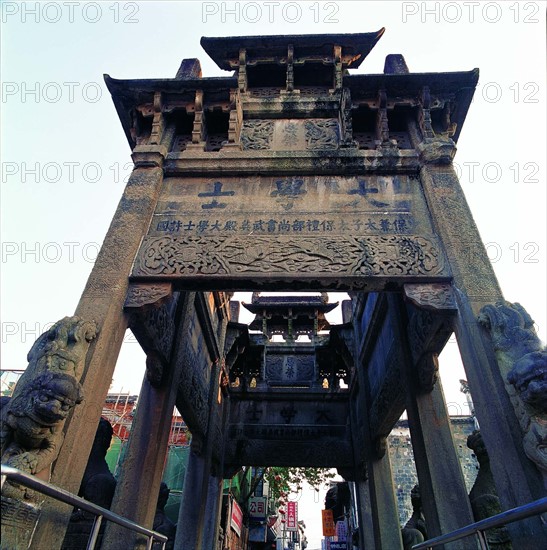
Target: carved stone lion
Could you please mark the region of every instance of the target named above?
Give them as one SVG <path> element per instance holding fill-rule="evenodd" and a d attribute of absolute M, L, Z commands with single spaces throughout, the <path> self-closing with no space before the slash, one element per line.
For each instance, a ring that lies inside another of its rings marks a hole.
<path fill-rule="evenodd" d="M 97 327 L 94 321 L 86 321 L 74 316 L 65 318 L 55 324 L 37 339 L 28 354 L 29 365 L 19 380 L 10 401 L 2 407 L 1 440 L 2 462 L 25 472 L 48 479 L 50 466 L 57 457 L 63 438 L 63 424 L 72 408 L 83 400 L 82 388 L 79 382 L 85 365 L 85 360 L 91 341 L 96 337 Z M 23 490 L 14 484 L 6 483 L 2 495 L 17 498 L 32 498 L 32 492 Z"/>
<path fill-rule="evenodd" d="M 74 316 L 64 318 L 56 323 L 36 340 L 28 354 L 27 359 L 29 363 L 27 370 L 32 369 L 33 377 L 40 371 L 53 371 L 62 372 L 74 376 L 79 380 L 82 374 L 85 359 L 90 343 L 97 335 L 97 327 L 94 321 L 86 321 Z"/>
<path fill-rule="evenodd" d="M 411 500 L 413 511 L 412 515 L 402 529 L 401 532 L 404 550 L 410 550 L 412 546 L 426 540 L 428 536 L 422 505 L 421 494 L 419 486 L 416 484 L 411 491 Z"/>
<path fill-rule="evenodd" d="M 527 423 L 522 426 L 524 430 L 523 446 L 526 454 L 540 469 L 544 478 L 544 483 L 547 489 L 547 351 L 543 350 L 526 354 L 516 362 L 507 377 L 508 382 L 512 384 L 524 405 L 526 416 L 522 419 Z"/>
<path fill-rule="evenodd" d="M 25 386 L 25 391 L 21 392 L 6 405 L 2 420 L 1 433 L 2 463 L 14 467 L 31 474 L 37 474 L 49 467 L 57 455 L 63 439 L 62 425 L 74 406 L 82 401 L 83 397 L 81 386 L 75 378 L 67 374 L 54 372 L 43 372 Z M 4 496 L 20 497 L 28 495 L 12 485 L 5 485 Z"/>
<path fill-rule="evenodd" d="M 536 351 L 525 355 L 516 362 L 506 378 L 513 385 L 523 401 L 529 408 L 530 412 L 537 414 L 547 414 L 547 350 Z"/>
<path fill-rule="evenodd" d="M 534 323 L 530 316 L 520 304 L 501 301 L 493 305 L 487 305 L 480 311 L 479 322 L 489 329 L 498 365 L 507 378 L 506 386 L 523 432 L 523 446 L 526 454 L 536 465 L 543 475 L 545 485 L 547 488 L 547 351 L 539 339 L 534 328 Z"/>
<path fill-rule="evenodd" d="M 500 501 L 498 497 L 487 451 L 482 438 L 480 431 L 476 430 L 467 437 L 467 445 L 475 454 L 480 466 L 475 482 L 469 494 L 470 501 L 475 521 L 479 521 L 498 514 L 502 512 Z M 489 547 L 499 550 L 511 550 L 511 545 L 509 535 L 505 527 L 489 529 L 486 533 L 486 536 Z"/>
<path fill-rule="evenodd" d="M 477 320 L 489 330 L 497 360 L 501 367 L 505 367 L 506 371 L 510 370 L 516 361 L 528 353 L 539 351 L 543 348 L 534 328 L 534 322 L 531 317 L 520 304 L 503 301 L 499 301 L 494 305 L 487 305 L 483 307 Z"/>

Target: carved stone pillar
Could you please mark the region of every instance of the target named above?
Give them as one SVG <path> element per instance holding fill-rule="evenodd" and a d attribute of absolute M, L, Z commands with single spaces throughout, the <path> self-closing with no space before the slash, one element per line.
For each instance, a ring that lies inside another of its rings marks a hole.
<path fill-rule="evenodd" d="M 136 415 L 133 422 L 127 450 L 111 508 L 114 512 L 148 528 L 152 528 L 167 451 L 173 413 L 182 371 L 181 350 L 187 330 L 189 302 L 192 303 L 193 293 L 168 295 L 167 299 L 161 296 L 159 285 L 137 285 L 130 288 L 126 305 L 126 311 L 140 305 L 138 313 L 133 314 L 131 324 L 133 332 L 147 353 L 147 372 L 140 392 Z M 137 548 L 140 538 L 133 532 L 108 523 L 104 540 L 105 547 L 118 548 L 126 547 Z M 147 293 L 152 303 L 160 297 L 159 303 L 146 304 Z"/>
<path fill-rule="evenodd" d="M 340 111 L 340 117 L 341 139 L 341 146 L 346 147 L 351 147 L 355 146 L 353 139 L 352 114 L 352 110 L 351 93 L 349 88 L 341 88 Z"/>
<path fill-rule="evenodd" d="M 354 324 L 356 349 L 355 353 L 359 357 L 356 370 L 357 382 L 352 386 L 351 407 L 351 419 L 353 443 L 354 447 L 359 508 L 360 542 L 363 547 L 387 550 L 402 550 L 402 539 L 400 534 L 398 514 L 386 437 L 378 437 L 378 432 L 370 418 L 371 398 L 365 355 L 366 343 L 370 338 L 370 326 L 363 335 L 359 320 Z M 364 302 L 355 296 L 357 306 L 353 317 L 358 320 L 363 316 L 362 310 Z M 379 306 L 379 301 L 375 301 L 375 308 L 384 309 L 383 305 Z M 368 318 L 369 326 L 375 325 L 376 321 Z"/>
<path fill-rule="evenodd" d="M 223 479 L 218 477 L 210 477 L 209 479 L 207 496 L 206 513 L 207 520 L 204 525 L 204 530 L 202 542 L 202 550 L 207 550 L 216 548 L 216 541 L 218 536 L 218 532 L 220 524 L 220 516 L 222 501 L 223 483 Z"/>
<path fill-rule="evenodd" d="M 187 150 L 204 151 L 206 139 L 205 122 L 205 115 L 203 107 L 203 97 L 204 95 L 203 90 L 196 90 L 195 98 L 194 123 L 193 121 L 192 138 L 191 142 L 187 146 Z"/>
<path fill-rule="evenodd" d="M 381 144 L 385 144 L 389 143 L 389 130 L 387 112 L 387 97 L 385 89 L 381 89 L 378 93 L 378 109 L 376 121 L 376 140 Z"/>
<path fill-rule="evenodd" d="M 400 297 L 394 294 L 388 296 L 396 320 L 396 338 L 400 343 L 403 354 L 403 375 L 407 392 L 407 412 L 416 468 L 418 476 L 428 537 L 438 536 L 469 524 L 474 521 L 458 456 L 454 445 L 449 418 L 440 381 L 437 375 L 438 368 L 437 355 L 450 335 L 455 308 L 454 298 L 450 285 L 405 285 L 406 298 L 418 308 L 411 308 L 412 316 L 408 315 Z M 472 548 L 474 543 L 466 539 L 446 546 L 452 549 Z"/>
<path fill-rule="evenodd" d="M 164 128 L 164 118 L 162 114 L 162 93 L 157 90 L 154 95 L 153 107 L 154 111 L 152 123 L 152 127 L 150 137 L 148 141 L 148 145 L 160 145 Z"/>
<path fill-rule="evenodd" d="M 206 463 L 205 457 L 192 450 L 189 457 L 184 482 L 182 497 L 177 524 L 177 532 L 175 542 L 175 549 L 179 549 L 198 550 L 198 541 L 203 530 L 203 524 L 204 514 L 200 511 L 206 506 L 207 498 L 208 484 L 203 482 L 206 474 L 205 462 Z"/>
<path fill-rule="evenodd" d="M 204 482 L 204 492 L 205 500 L 200 510 L 200 523 L 202 527 L 198 537 L 198 548 L 205 550 L 215 547 L 211 543 L 218 531 L 222 494 L 223 464 L 224 454 L 224 444 L 226 420 L 226 408 L 228 404 L 224 390 L 224 385 L 227 381 L 227 376 L 223 367 L 224 363 L 224 357 L 218 357 L 212 372 L 211 381 L 211 392 L 209 416 L 209 425 L 206 442 L 206 455 Z M 221 336 L 219 344 L 219 351 L 224 350 L 228 320 L 225 316 L 220 323 L 222 323 Z"/>
<path fill-rule="evenodd" d="M 99 328 L 98 337 L 90 347 L 82 377 L 83 392 L 86 398 L 67 422 L 65 439 L 52 472 L 51 483 L 68 490 L 77 493 L 87 462 L 96 430 L 128 323 L 123 307 L 128 287 L 128 276 L 143 234 L 147 232 L 163 180 L 162 164 L 167 150 L 161 146 L 137 146 L 133 152 L 134 168 L 76 310 L 76 315 L 96 322 Z M 44 540 L 48 540 L 48 549 L 60 548 L 72 508 L 47 498 L 33 539 L 32 548 L 41 550 Z"/>
<path fill-rule="evenodd" d="M 333 62 L 334 68 L 333 81 L 333 85 L 334 91 L 338 91 L 342 88 L 343 76 L 342 51 L 342 47 L 336 44 L 333 48 Z"/>
<path fill-rule="evenodd" d="M 359 543 L 361 548 L 374 548 L 375 543 L 374 534 L 374 527 L 372 519 L 372 507 L 369 486 L 367 481 L 357 481 L 355 485 L 359 530 Z"/>
<path fill-rule="evenodd" d="M 294 46 L 291 44 L 289 44 L 287 50 L 287 61 L 286 84 L 286 91 L 290 92 L 294 91 Z"/>
<path fill-rule="evenodd" d="M 225 337 L 228 320 L 222 308 L 222 315 L 218 347 L 211 351 L 211 357 L 214 361 L 211 370 L 209 390 L 209 401 L 207 429 L 201 438 L 194 437 L 190 456 L 185 477 L 184 487 L 177 528 L 175 548 L 201 549 L 205 550 L 209 548 L 209 541 L 214 539 L 217 528 L 221 492 L 224 434 L 224 418 L 225 396 L 220 383 L 225 375 L 222 366 Z M 188 334 L 191 330 L 187 330 L 182 332 Z"/>
<path fill-rule="evenodd" d="M 474 520 L 468 499 L 465 483 L 452 436 L 450 422 L 440 380 L 438 380 L 431 392 L 416 394 L 414 387 L 409 389 L 407 411 L 415 463 L 419 482 L 428 536 L 433 537 L 443 534 L 472 523 Z M 463 540 L 446 546 L 452 550 L 473 548 L 473 541 Z"/>
<path fill-rule="evenodd" d="M 430 110 L 431 100 L 430 91 L 427 86 L 422 89 L 420 100 L 419 117 L 419 123 L 422 134 L 425 139 L 431 139 L 435 137 L 435 134 L 432 127 L 431 123 L 431 119 Z"/>
<path fill-rule="evenodd" d="M 544 492 L 541 475 L 525 455 L 522 444 L 522 433 L 505 386 L 506 374 L 496 360 L 491 340 L 485 329 L 479 324 L 477 316 L 483 306 L 495 303 L 502 298 L 502 294 L 453 167 L 449 162 L 452 155 L 450 141 L 434 138 L 421 145 L 422 158 L 426 163 L 421 170 L 421 181 L 436 232 L 443 241 L 453 275 L 456 298 L 459 313 L 455 321 L 455 331 L 481 431 L 489 454 L 495 482 L 503 509 L 510 509 L 544 496 Z M 508 525 L 515 549 L 520 548 L 547 546 L 547 539 L 538 517 Z"/>
<path fill-rule="evenodd" d="M 238 90 L 234 89 L 230 91 L 230 109 L 229 116 L 228 139 L 228 143 L 223 147 L 230 148 L 237 150 L 241 150 L 240 136 L 243 123 L 243 113 L 241 105 L 241 100 L 240 93 Z"/>
<path fill-rule="evenodd" d="M 238 81 L 238 88 L 241 93 L 247 92 L 247 72 L 246 61 L 247 63 L 246 51 L 243 47 L 239 51 Z"/>
<path fill-rule="evenodd" d="M 375 459 L 369 461 L 367 466 L 370 497 L 372 512 L 372 520 L 374 531 L 375 550 L 403 550 L 402 541 L 399 526 L 398 510 L 394 490 L 392 473 L 387 440 L 384 440 L 385 445 L 383 457 Z"/>

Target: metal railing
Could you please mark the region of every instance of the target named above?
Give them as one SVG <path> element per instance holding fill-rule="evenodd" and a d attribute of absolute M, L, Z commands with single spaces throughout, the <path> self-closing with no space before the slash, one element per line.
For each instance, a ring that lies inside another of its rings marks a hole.
<path fill-rule="evenodd" d="M 547 497 L 546 497 L 513 509 L 511 509 L 496 515 L 474 523 L 446 534 L 433 538 L 412 546 L 412 550 L 421 550 L 430 549 L 439 545 L 458 540 L 473 535 L 477 535 L 481 550 L 488 550 L 488 546 L 484 532 L 489 529 L 505 526 L 506 524 L 510 523 L 547 512 Z"/>
<path fill-rule="evenodd" d="M 87 544 L 87 550 L 93 550 L 97 542 L 103 517 L 107 520 L 145 536 L 147 539 L 147 550 L 151 550 L 155 539 L 162 544 L 162 550 L 165 550 L 165 546 L 168 539 L 166 536 L 152 530 L 147 529 L 121 516 L 71 493 L 34 477 L 17 469 L 5 465 L 1 465 L 1 486 L 3 487 L 6 478 L 10 480 L 67 504 L 74 506 L 91 513 L 96 517 Z"/>

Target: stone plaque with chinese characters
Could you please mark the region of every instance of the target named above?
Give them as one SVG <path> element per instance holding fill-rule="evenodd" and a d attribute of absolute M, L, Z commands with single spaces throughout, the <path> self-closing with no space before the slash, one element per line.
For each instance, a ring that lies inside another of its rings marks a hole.
<path fill-rule="evenodd" d="M 275 399 L 271 399 L 271 392 L 265 392 L 258 399 L 249 400 L 232 394 L 227 432 L 225 451 L 225 464 L 232 465 L 251 464 L 277 466 L 297 465 L 304 460 L 313 467 L 350 467 L 354 464 L 349 420 L 349 395 L 345 393 L 331 394 L 327 397 L 325 393 L 315 394 L 315 399 L 300 400 L 294 392 L 290 395 L 277 393 Z"/>
<path fill-rule="evenodd" d="M 372 176 L 268 176 L 205 178 L 167 178 L 148 232 L 137 255 L 132 272 L 133 278 L 174 280 L 183 284 L 205 279 L 236 288 L 244 281 L 257 286 L 275 281 L 281 284 L 302 281 L 313 286 L 344 286 L 348 288 L 365 288 L 373 278 L 384 282 L 410 278 L 440 280 L 449 276 L 441 248 L 432 228 L 419 180 L 405 175 L 391 176 L 376 175 Z"/>

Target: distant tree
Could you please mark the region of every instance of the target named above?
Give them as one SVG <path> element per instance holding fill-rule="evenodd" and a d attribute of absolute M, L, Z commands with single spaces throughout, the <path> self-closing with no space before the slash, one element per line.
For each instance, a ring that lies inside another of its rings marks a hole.
<path fill-rule="evenodd" d="M 270 497 L 275 500 L 279 500 L 293 492 L 297 494 L 302 488 L 305 481 L 319 492 L 320 487 L 328 482 L 335 477 L 335 473 L 331 470 L 323 468 L 285 467 L 269 467 L 262 469 L 257 469 L 255 474 L 251 480 L 248 494 L 245 499 L 246 500 L 251 497 L 262 479 L 269 483 Z"/>
<path fill-rule="evenodd" d="M 15 387 L 16 383 L 15 381 L 10 381 L 12 382 L 9 382 L 6 389 L 2 390 L 1 395 L 4 396 L 11 396 Z"/>

